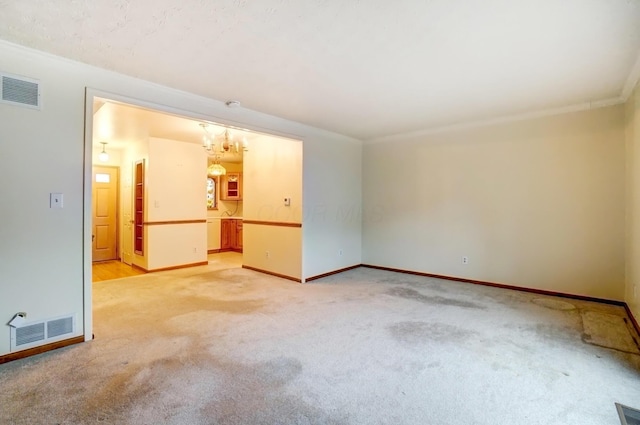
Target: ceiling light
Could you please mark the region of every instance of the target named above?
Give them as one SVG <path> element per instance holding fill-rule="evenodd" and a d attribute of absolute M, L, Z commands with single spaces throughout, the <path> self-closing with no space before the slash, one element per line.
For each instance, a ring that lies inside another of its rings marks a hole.
<path fill-rule="evenodd" d="M 241 104 L 239 101 L 235 100 L 230 100 L 224 103 L 229 108 L 238 108 L 242 105 Z"/>
<path fill-rule="evenodd" d="M 98 157 L 99 161 L 103 162 L 107 162 L 109 160 L 109 156 L 105 149 L 107 142 L 100 142 L 103 146 L 102 145 L 102 150 L 99 155 Z"/>
<path fill-rule="evenodd" d="M 214 163 L 210 165 L 207 169 L 207 174 L 215 176 L 226 175 L 226 169 L 218 162 L 214 162 Z"/>
<path fill-rule="evenodd" d="M 209 125 L 205 123 L 201 123 L 199 124 L 203 131 L 203 147 L 208 153 L 211 156 L 218 159 L 227 153 L 232 154 L 240 154 L 244 151 L 248 151 L 248 144 L 244 136 L 242 140 L 242 144 L 235 140 L 233 134 L 229 128 L 225 128 L 223 132 L 216 134 L 209 131 Z"/>

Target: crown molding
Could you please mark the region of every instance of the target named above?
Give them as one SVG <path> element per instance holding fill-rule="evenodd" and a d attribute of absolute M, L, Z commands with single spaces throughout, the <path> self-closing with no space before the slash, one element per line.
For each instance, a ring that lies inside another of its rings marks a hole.
<path fill-rule="evenodd" d="M 556 115 L 567 113 L 583 111 L 618 105 L 626 101 L 621 97 L 611 98 L 571 105 L 563 107 L 547 109 L 512 115 L 507 115 L 486 119 L 435 127 L 412 132 L 401 133 L 365 140 L 363 144 L 374 144 L 395 141 L 404 141 L 423 136 L 460 130 L 470 129 L 505 123 Z"/>
<path fill-rule="evenodd" d="M 621 94 L 621 98 L 626 102 L 629 97 L 633 91 L 633 90 L 640 79 L 640 49 L 636 58 L 635 63 L 630 72 L 624 86 L 623 90 Z"/>

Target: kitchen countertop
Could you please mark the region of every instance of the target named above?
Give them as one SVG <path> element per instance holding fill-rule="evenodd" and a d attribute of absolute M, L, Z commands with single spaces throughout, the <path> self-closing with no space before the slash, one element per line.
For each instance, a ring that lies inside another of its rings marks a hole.
<path fill-rule="evenodd" d="M 224 215 L 226 216 L 222 216 L 210 217 L 212 216 L 207 217 L 207 220 L 216 219 L 238 219 L 242 220 L 244 218 L 240 216 L 228 216 Z"/>

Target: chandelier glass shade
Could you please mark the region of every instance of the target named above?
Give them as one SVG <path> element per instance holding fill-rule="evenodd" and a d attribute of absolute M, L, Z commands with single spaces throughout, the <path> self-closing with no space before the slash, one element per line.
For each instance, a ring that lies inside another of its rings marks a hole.
<path fill-rule="evenodd" d="M 212 163 L 207 169 L 207 174 L 215 176 L 226 175 L 226 169 L 219 163 L 217 162 Z"/>

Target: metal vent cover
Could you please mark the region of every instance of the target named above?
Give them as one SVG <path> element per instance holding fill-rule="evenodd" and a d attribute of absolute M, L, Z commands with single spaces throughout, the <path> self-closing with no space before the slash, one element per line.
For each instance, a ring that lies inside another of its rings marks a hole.
<path fill-rule="evenodd" d="M 74 336 L 76 332 L 76 314 L 70 314 L 70 315 L 48 319 L 41 321 L 26 324 L 23 326 L 11 328 L 11 351 L 18 351 L 62 340 Z"/>
<path fill-rule="evenodd" d="M 35 109 L 41 109 L 40 98 L 40 84 L 38 80 L 30 79 L 2 73 L 0 73 L 1 83 L 1 93 L 0 102 Z"/>
<path fill-rule="evenodd" d="M 66 317 L 58 319 L 47 322 L 47 338 L 53 338 L 61 335 L 68 334 L 73 332 L 73 321 L 72 317 Z"/>
<path fill-rule="evenodd" d="M 622 425 L 640 425 L 640 410 L 635 409 L 618 403 L 614 403 L 618 412 L 620 421 Z"/>
<path fill-rule="evenodd" d="M 45 323 L 37 323 L 35 324 L 29 325 L 18 328 L 16 328 L 16 345 L 17 347 L 39 341 L 43 341 L 45 338 Z"/>

